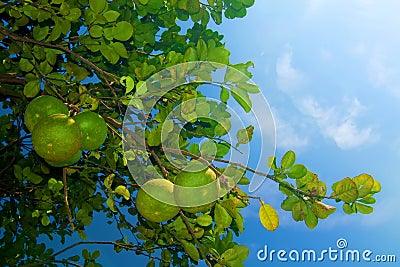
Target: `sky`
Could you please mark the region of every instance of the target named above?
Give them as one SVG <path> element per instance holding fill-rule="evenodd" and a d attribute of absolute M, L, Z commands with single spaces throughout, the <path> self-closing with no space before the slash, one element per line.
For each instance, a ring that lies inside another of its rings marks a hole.
<path fill-rule="evenodd" d="M 303 222 L 295 223 L 290 213 L 279 210 L 280 226 L 275 232 L 267 232 L 258 221 L 258 203 L 254 201 L 249 209 L 245 210 L 246 228 L 239 241 L 250 246 L 250 254 L 245 266 L 285 266 L 293 263 L 267 260 L 263 262 L 257 259 L 257 252 L 267 244 L 269 250 L 313 249 L 318 252 L 329 248 L 338 249 L 335 242 L 342 237 L 349 243 L 346 249 L 371 250 L 374 254 L 395 254 L 399 262 L 400 220 L 398 203 L 400 199 L 397 189 L 400 185 L 397 168 L 400 157 L 400 138 L 399 134 L 400 110 L 400 32 L 399 1 L 371 1 L 365 0 L 343 1 L 306 0 L 302 1 L 262 1 L 258 0 L 244 19 L 228 21 L 214 28 L 225 35 L 226 46 L 231 52 L 231 61 L 235 63 L 250 60 L 255 63 L 253 80 L 258 84 L 269 103 L 276 123 L 277 158 L 290 149 L 296 151 L 298 161 L 303 163 L 329 185 L 345 177 L 353 177 L 361 173 L 368 173 L 381 182 L 383 190 L 378 194 L 374 213 L 370 215 L 344 215 L 339 205 L 338 211 L 327 219 L 320 222 L 316 229 L 310 231 Z M 266 182 L 253 195 L 261 196 L 265 202 L 279 209 L 282 197 L 274 183 Z M 296 266 L 370 266 L 374 263 L 361 262 L 353 264 L 326 260 L 319 263 L 295 263 Z M 397 263 L 380 263 L 380 266 L 395 266 Z"/>
<path fill-rule="evenodd" d="M 309 230 L 303 222 L 295 223 L 289 213 L 279 209 L 283 197 L 274 183 L 267 181 L 256 191 L 252 193 L 277 209 L 280 217 L 280 226 L 276 231 L 270 232 L 264 229 L 258 219 L 259 204 L 254 200 L 244 212 L 246 231 L 235 241 L 249 246 L 250 254 L 246 262 L 246 266 L 362 266 L 377 266 L 373 263 L 362 262 L 354 263 L 329 260 L 327 256 L 320 263 L 306 262 L 281 262 L 277 259 L 261 261 L 257 258 L 257 252 L 267 246 L 269 250 L 301 251 L 313 249 L 318 253 L 328 248 L 337 249 L 337 240 L 346 239 L 347 249 L 363 251 L 370 250 L 376 255 L 395 255 L 399 263 L 400 223 L 399 203 L 400 197 L 398 191 L 400 187 L 398 165 L 400 158 L 400 37 L 400 2 L 396 0 L 374 1 L 370 0 L 336 1 L 323 0 L 273 1 L 257 0 L 244 19 L 224 20 L 222 25 L 211 27 L 225 36 L 226 47 L 231 51 L 231 63 L 254 61 L 255 67 L 251 70 L 254 74 L 253 80 L 258 84 L 269 104 L 276 124 L 276 153 L 279 159 L 288 149 L 296 151 L 298 162 L 304 164 L 330 186 L 333 182 L 367 172 L 382 183 L 382 191 L 377 196 L 374 213 L 367 215 L 344 215 L 339 204 L 338 211 L 326 220 L 321 220 L 316 229 Z M 136 266 L 146 266 L 143 257 L 124 253 L 116 256 L 112 251 L 104 250 L 102 258 L 105 266 L 118 266 L 129 261 Z M 113 229 L 94 227 L 88 229 L 88 239 L 112 239 Z M 379 266 L 396 266 L 396 263 L 380 263 Z M 250 167 L 257 167 L 258 160 L 251 160 Z M 260 143 L 256 141 L 252 146 L 259 147 Z"/>

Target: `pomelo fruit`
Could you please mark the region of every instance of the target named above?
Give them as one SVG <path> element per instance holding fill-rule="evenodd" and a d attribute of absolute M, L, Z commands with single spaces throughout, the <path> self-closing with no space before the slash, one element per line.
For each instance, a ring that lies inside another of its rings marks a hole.
<path fill-rule="evenodd" d="M 80 148 L 82 138 L 80 129 L 77 123 L 71 118 L 64 114 L 53 114 L 43 119 L 36 124 L 32 133 L 32 144 L 37 154 L 47 160 L 54 162 L 63 162 L 68 160 L 76 154 Z"/>
<path fill-rule="evenodd" d="M 82 139 L 81 150 L 93 150 L 99 148 L 104 142 L 106 138 L 107 134 L 107 127 L 105 122 L 103 118 L 99 114 L 89 111 L 85 112 L 82 112 L 73 117 L 79 126 L 81 130 L 82 134 Z"/>
<path fill-rule="evenodd" d="M 139 190 L 136 197 L 136 207 L 139 213 L 145 218 L 150 221 L 159 223 L 171 219 L 177 215 L 179 211 L 179 207 L 175 205 L 175 201 L 173 192 L 174 188 L 174 184 L 166 179 L 152 179 L 143 184 Z"/>
<path fill-rule="evenodd" d="M 82 154 L 82 150 L 78 150 L 78 152 L 69 159 L 65 161 L 59 162 L 55 162 L 47 160 L 45 160 L 50 166 L 57 167 L 63 167 L 72 165 L 79 161 L 80 158 Z"/>
<path fill-rule="evenodd" d="M 181 171 L 176 177 L 174 183 L 179 187 L 175 187 L 174 194 L 176 202 L 183 210 L 192 213 L 205 212 L 212 208 L 215 203 L 215 201 L 218 197 L 219 191 L 219 185 L 216 181 L 216 175 L 214 171 L 207 167 L 206 169 L 199 171 L 192 172 L 188 171 Z"/>
<path fill-rule="evenodd" d="M 44 95 L 46 96 L 41 96 L 37 97 L 30 102 L 27 107 L 24 116 L 24 120 L 25 124 L 30 132 L 32 132 L 35 126 L 40 120 L 49 116 L 53 114 L 63 114 L 68 115 L 68 109 L 61 100 L 52 96 Z"/>

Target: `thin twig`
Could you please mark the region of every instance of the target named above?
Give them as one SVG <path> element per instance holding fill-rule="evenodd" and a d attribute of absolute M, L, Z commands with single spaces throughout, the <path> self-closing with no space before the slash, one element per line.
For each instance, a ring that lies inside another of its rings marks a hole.
<path fill-rule="evenodd" d="M 68 192 L 67 188 L 66 173 L 66 167 L 64 167 L 63 170 L 63 180 L 64 196 L 64 200 L 66 207 L 68 215 L 68 220 L 71 226 L 71 228 L 74 232 L 75 229 L 75 227 L 74 225 L 70 208 L 68 201 Z"/>
<path fill-rule="evenodd" d="M 168 179 L 169 175 L 168 171 L 166 169 L 162 163 L 158 156 L 154 151 L 155 150 L 150 149 L 150 152 L 152 156 L 156 162 L 157 164 L 160 168 L 163 175 L 165 179 Z M 148 146 L 147 144 L 146 142 L 146 146 Z"/>
<path fill-rule="evenodd" d="M 180 209 L 179 214 L 186 226 L 191 236 L 199 248 L 199 251 L 201 256 L 204 260 L 208 266 L 212 267 L 212 265 L 208 260 L 205 253 L 204 253 L 202 244 L 199 241 L 196 237 L 195 234 L 188 221 L 182 210 L 181 211 Z"/>
<path fill-rule="evenodd" d="M 51 48 L 65 52 L 79 59 L 80 61 L 89 66 L 95 70 L 103 75 L 106 75 L 113 78 L 114 80 L 118 82 L 118 80 L 117 76 L 102 69 L 97 66 L 77 53 L 63 46 L 35 40 L 27 38 L 25 38 L 15 35 L 4 28 L 0 26 L 0 33 L 1 33 L 16 41 L 30 43 L 49 48 Z"/>

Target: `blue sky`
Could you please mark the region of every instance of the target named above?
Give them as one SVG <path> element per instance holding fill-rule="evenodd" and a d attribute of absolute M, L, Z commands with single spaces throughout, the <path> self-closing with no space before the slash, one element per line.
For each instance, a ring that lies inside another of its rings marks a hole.
<path fill-rule="evenodd" d="M 267 181 L 253 194 L 262 197 L 265 202 L 277 208 L 281 219 L 280 226 L 275 232 L 269 232 L 262 227 L 257 215 L 259 206 L 255 200 L 244 212 L 246 230 L 237 241 L 249 246 L 250 254 L 245 266 L 285 266 L 291 264 L 257 260 L 257 251 L 267 245 L 271 250 L 312 249 L 319 251 L 331 247 L 336 249 L 336 242 L 340 237 L 347 240 L 349 249 L 370 250 L 377 254 L 395 254 L 399 263 L 400 220 L 399 207 L 400 195 L 397 191 L 400 187 L 398 165 L 400 158 L 400 49 L 400 15 L 400 2 L 393 0 L 374 1 L 370 0 L 337 1 L 317 0 L 292 1 L 288 0 L 274 1 L 256 0 L 255 6 L 251 8 L 244 19 L 224 20 L 222 26 L 212 26 L 225 36 L 226 47 L 230 50 L 232 64 L 252 60 L 255 64 L 253 80 L 259 85 L 271 107 L 277 127 L 277 156 L 281 156 L 288 148 L 296 151 L 298 160 L 320 176 L 328 185 L 347 176 L 352 177 L 364 172 L 369 173 L 382 183 L 383 190 L 378 195 L 374 213 L 370 215 L 344 215 L 339 205 L 336 213 L 320 223 L 316 229 L 310 231 L 303 222 L 295 223 L 291 218 L 290 213 L 279 210 L 282 197 L 275 184 Z M 143 257 L 130 254 L 116 255 L 107 250 L 103 252 L 104 266 L 118 266 L 129 261 L 136 266 L 146 266 Z M 101 240 L 113 239 L 114 228 L 100 229 L 97 225 L 89 229 L 88 239 Z M 295 263 L 294 266 L 377 266 L 372 263 L 349 263 L 325 261 L 321 263 Z M 396 266 L 396 263 L 382 263 L 378 266 Z M 250 164 L 257 166 L 257 159 Z"/>
<path fill-rule="evenodd" d="M 291 263 L 263 262 L 257 261 L 256 252 L 265 245 L 273 249 L 326 249 L 330 246 L 335 248 L 337 239 L 346 238 L 349 249 L 371 249 L 377 254 L 396 254 L 399 262 L 399 251 L 398 246 L 400 239 L 398 207 L 399 195 L 396 191 L 400 184 L 397 169 L 400 158 L 400 138 L 399 134 L 400 110 L 400 38 L 398 34 L 400 23 L 398 12 L 400 5 L 399 1 L 370 1 L 366 0 L 338 1 L 308 0 L 300 1 L 257 1 L 244 19 L 225 22 L 216 29 L 225 35 L 226 46 L 232 53 L 233 62 L 252 60 L 255 64 L 253 79 L 262 89 L 271 106 L 277 127 L 277 156 L 289 149 L 297 151 L 298 161 L 303 163 L 329 184 L 348 176 L 352 177 L 364 172 L 371 174 L 382 183 L 383 190 L 377 197 L 374 214 L 346 216 L 339 210 L 327 220 L 321 222 L 315 230 L 308 230 L 303 223 L 295 223 L 289 214 L 280 210 L 281 226 L 276 232 L 266 232 L 258 221 L 258 203 L 254 202 L 246 212 L 246 230 L 239 240 L 249 245 L 251 250 L 247 266 L 283 266 Z M 254 194 L 261 197 L 278 209 L 282 199 L 274 184 L 267 182 Z M 315 266 L 346 266 L 351 264 L 326 261 Z M 368 266 L 372 263 L 359 263 L 358 266 Z M 380 264 L 396 266 L 395 263 Z"/>

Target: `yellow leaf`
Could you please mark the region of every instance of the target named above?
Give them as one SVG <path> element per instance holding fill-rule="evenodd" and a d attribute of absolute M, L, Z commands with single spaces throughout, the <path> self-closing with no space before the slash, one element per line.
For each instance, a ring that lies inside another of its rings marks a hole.
<path fill-rule="evenodd" d="M 117 193 L 117 194 L 122 196 L 127 200 L 131 199 L 130 198 L 130 193 L 125 186 L 120 185 L 115 189 L 115 193 Z"/>
<path fill-rule="evenodd" d="M 276 230 L 278 228 L 279 222 L 279 218 L 277 213 L 275 209 L 271 206 L 267 204 L 262 204 L 260 207 L 259 213 L 259 217 L 262 224 L 267 230 L 272 231 Z"/>

